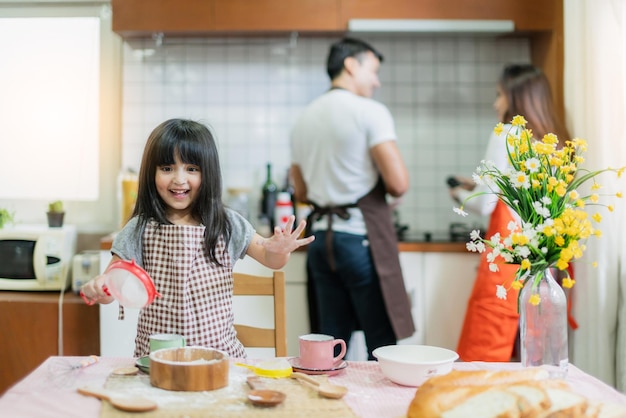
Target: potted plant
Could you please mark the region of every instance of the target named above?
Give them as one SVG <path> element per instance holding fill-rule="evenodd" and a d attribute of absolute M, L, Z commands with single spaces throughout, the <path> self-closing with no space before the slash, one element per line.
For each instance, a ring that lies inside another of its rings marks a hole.
<path fill-rule="evenodd" d="M 53 202 L 49 203 L 47 215 L 48 223 L 49 227 L 63 227 L 64 214 L 65 214 L 62 201 L 57 200 Z"/>
<path fill-rule="evenodd" d="M 14 217 L 13 213 L 12 213 L 7 210 L 3 208 L 0 208 L 0 228 L 1 230 L 4 226 L 4 225 L 9 223 L 13 223 Z"/>

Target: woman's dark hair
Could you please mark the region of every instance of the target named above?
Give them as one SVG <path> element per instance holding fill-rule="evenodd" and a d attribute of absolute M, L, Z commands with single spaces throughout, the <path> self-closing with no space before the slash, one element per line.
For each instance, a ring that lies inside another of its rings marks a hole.
<path fill-rule="evenodd" d="M 383 62 L 383 55 L 366 42 L 353 38 L 345 38 L 331 45 L 327 61 L 327 72 L 331 80 L 335 79 L 342 71 L 344 67 L 344 60 L 349 57 L 356 57 L 360 61 L 362 54 L 369 51 L 373 53 L 378 58 L 381 63 Z"/>
<path fill-rule="evenodd" d="M 161 224 L 171 224 L 166 217 L 167 206 L 158 193 L 155 182 L 156 171 L 159 166 L 175 164 L 175 154 L 184 163 L 199 166 L 201 173 L 201 184 L 191 210 L 193 217 L 205 226 L 205 244 L 210 261 L 220 264 L 215 254 L 215 250 L 220 236 L 224 237 L 227 246 L 230 239 L 232 228 L 228 220 L 222 201 L 222 183 L 218 152 L 213 136 L 205 125 L 194 121 L 179 119 L 170 119 L 157 126 L 149 136 L 144 151 L 139 174 L 138 193 L 133 215 L 139 217 L 138 227 L 141 231 L 148 221 L 153 220 Z"/>
<path fill-rule="evenodd" d="M 565 142 L 571 138 L 564 124 L 557 116 L 554 107 L 549 83 L 544 73 L 538 68 L 530 64 L 511 64 L 504 67 L 499 81 L 499 85 L 506 96 L 508 104 L 508 108 L 502 123 L 510 122 L 515 115 L 522 115 L 528 121 L 527 127 L 531 129 L 535 137 L 541 139 L 546 133 L 554 133 L 559 138 L 559 147 L 563 146 Z"/>

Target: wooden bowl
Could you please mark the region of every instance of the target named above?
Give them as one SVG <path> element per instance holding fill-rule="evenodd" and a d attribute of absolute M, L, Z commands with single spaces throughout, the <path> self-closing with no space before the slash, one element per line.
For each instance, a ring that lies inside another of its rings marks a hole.
<path fill-rule="evenodd" d="M 208 391 L 218 389 L 228 385 L 229 360 L 227 353 L 217 350 L 208 348 L 191 346 L 180 348 L 167 348 L 155 351 L 150 354 L 150 382 L 153 386 L 168 390 L 179 391 Z"/>

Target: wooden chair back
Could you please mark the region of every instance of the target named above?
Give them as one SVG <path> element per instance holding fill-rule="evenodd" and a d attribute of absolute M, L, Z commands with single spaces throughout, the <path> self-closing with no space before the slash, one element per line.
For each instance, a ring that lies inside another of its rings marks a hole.
<path fill-rule="evenodd" d="M 273 297 L 274 305 L 274 328 L 263 328 L 239 324 L 235 324 L 238 338 L 245 347 L 256 348 L 275 348 L 275 357 L 287 357 L 286 322 L 285 283 L 284 271 L 274 271 L 272 276 L 260 276 L 234 272 L 233 274 L 234 282 L 234 296 L 268 296 Z"/>

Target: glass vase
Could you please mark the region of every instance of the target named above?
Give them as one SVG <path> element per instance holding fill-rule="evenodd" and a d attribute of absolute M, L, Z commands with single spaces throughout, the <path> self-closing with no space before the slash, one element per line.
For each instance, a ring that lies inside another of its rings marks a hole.
<path fill-rule="evenodd" d="M 530 276 L 521 291 L 519 299 L 520 319 L 521 362 L 524 367 L 543 367 L 548 369 L 551 378 L 566 378 L 568 365 L 567 301 L 564 291 L 554 278 L 550 268 L 534 276 Z"/>

